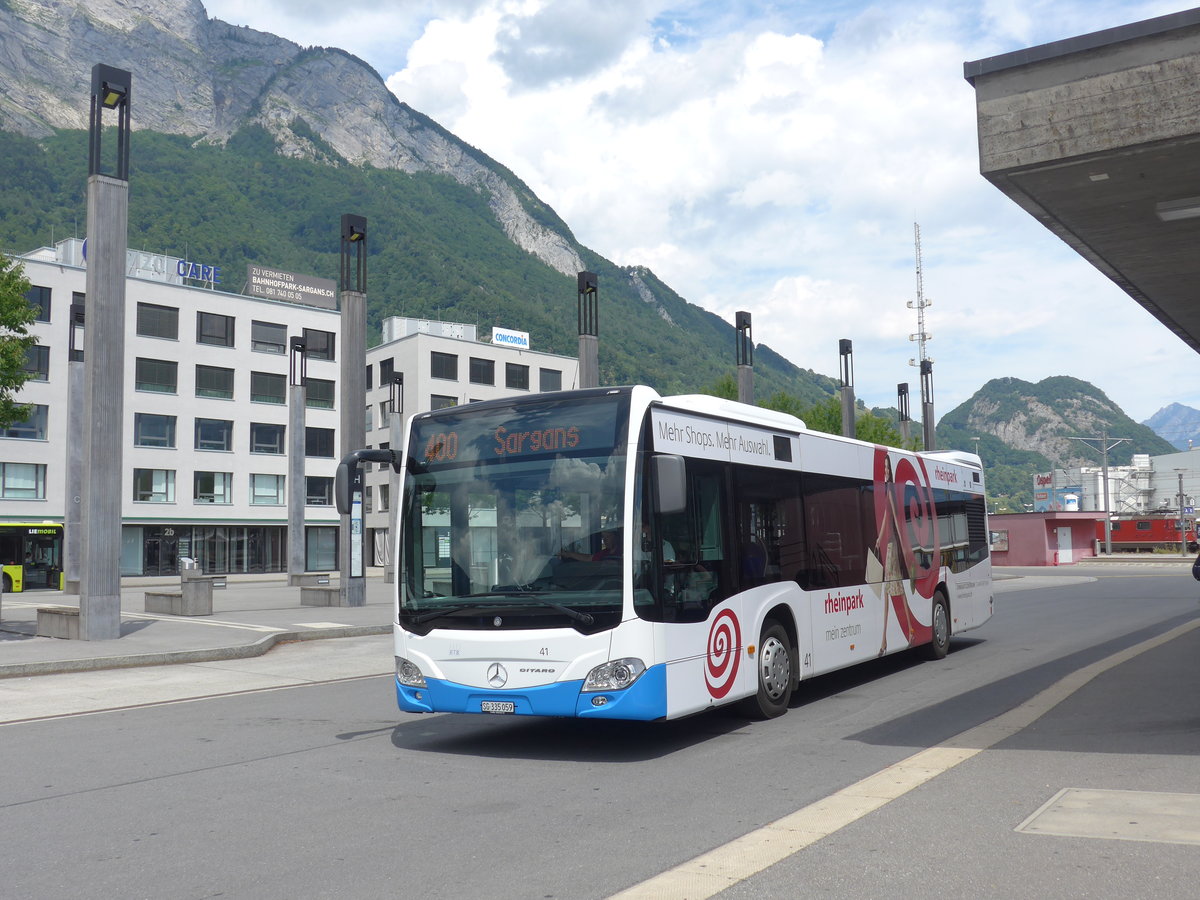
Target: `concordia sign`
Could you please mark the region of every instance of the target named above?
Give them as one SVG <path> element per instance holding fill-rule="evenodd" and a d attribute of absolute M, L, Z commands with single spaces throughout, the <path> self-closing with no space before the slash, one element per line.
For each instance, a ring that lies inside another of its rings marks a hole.
<path fill-rule="evenodd" d="M 494 344 L 512 347 L 520 349 L 530 349 L 529 333 L 493 327 L 492 332 L 492 343 Z"/>
<path fill-rule="evenodd" d="M 336 282 L 331 279 L 323 279 L 280 271 L 248 263 L 245 293 L 252 296 L 337 310 Z"/>

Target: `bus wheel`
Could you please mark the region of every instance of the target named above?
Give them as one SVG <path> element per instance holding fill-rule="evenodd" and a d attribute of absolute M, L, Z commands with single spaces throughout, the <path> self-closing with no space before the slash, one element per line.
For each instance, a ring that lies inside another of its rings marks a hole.
<path fill-rule="evenodd" d="M 768 619 L 764 623 L 757 654 L 757 673 L 758 689 L 756 695 L 741 702 L 741 708 L 744 713 L 753 718 L 765 719 L 777 717 L 787 711 L 791 695 L 794 675 L 793 668 L 793 656 L 787 633 L 783 627 L 773 620 Z"/>
<path fill-rule="evenodd" d="M 939 660 L 945 658 L 948 652 L 950 633 L 950 623 L 948 602 L 944 593 L 940 589 L 934 592 L 932 611 L 932 621 L 931 625 L 932 635 L 931 642 L 923 646 L 924 657 L 931 660 Z"/>

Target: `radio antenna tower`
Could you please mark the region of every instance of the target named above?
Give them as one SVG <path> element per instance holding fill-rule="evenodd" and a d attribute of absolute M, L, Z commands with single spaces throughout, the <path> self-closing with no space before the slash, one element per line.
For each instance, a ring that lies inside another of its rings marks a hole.
<path fill-rule="evenodd" d="M 927 359 L 926 343 L 933 338 L 926 330 L 925 323 L 925 309 L 932 305 L 932 301 L 925 298 L 923 291 L 923 274 L 919 224 L 914 222 L 914 231 L 916 270 L 916 300 L 907 302 L 908 308 L 917 310 L 918 324 L 918 332 L 909 335 L 909 339 L 918 343 L 918 357 L 909 361 L 909 366 L 919 366 L 919 362 Z"/>
<path fill-rule="evenodd" d="M 926 330 L 925 319 L 925 310 L 932 305 L 932 301 L 926 298 L 923 291 L 923 274 L 919 224 L 914 222 L 914 233 L 916 268 L 916 299 L 907 303 L 908 308 L 916 308 L 918 317 L 918 332 L 909 335 L 910 340 L 918 343 L 918 358 L 908 360 L 911 366 L 919 367 L 921 379 L 921 411 L 925 450 L 936 450 L 934 433 L 933 408 L 932 371 L 933 360 L 927 356 L 926 343 L 934 337 Z"/>

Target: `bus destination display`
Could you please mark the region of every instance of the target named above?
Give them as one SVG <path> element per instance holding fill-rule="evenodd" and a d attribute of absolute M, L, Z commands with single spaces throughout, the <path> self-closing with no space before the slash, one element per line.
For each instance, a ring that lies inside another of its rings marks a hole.
<path fill-rule="evenodd" d="M 488 415 L 462 415 L 438 416 L 414 423 L 411 445 L 417 458 L 428 467 L 433 466 L 504 460 L 560 453 L 583 453 L 610 454 L 615 446 L 616 430 L 615 403 L 591 402 L 584 404 L 553 403 L 540 408 L 522 410 L 522 415 L 515 415 L 511 409 L 502 409 Z"/>

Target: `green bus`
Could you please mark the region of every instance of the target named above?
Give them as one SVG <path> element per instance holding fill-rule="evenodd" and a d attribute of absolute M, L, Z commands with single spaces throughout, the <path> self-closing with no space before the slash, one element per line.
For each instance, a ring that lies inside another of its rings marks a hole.
<path fill-rule="evenodd" d="M 64 581 L 63 564 L 63 541 L 64 529 L 62 523 L 46 522 L 2 522 L 0 526 L 0 567 L 4 592 L 21 592 L 29 590 L 62 590 Z"/>

